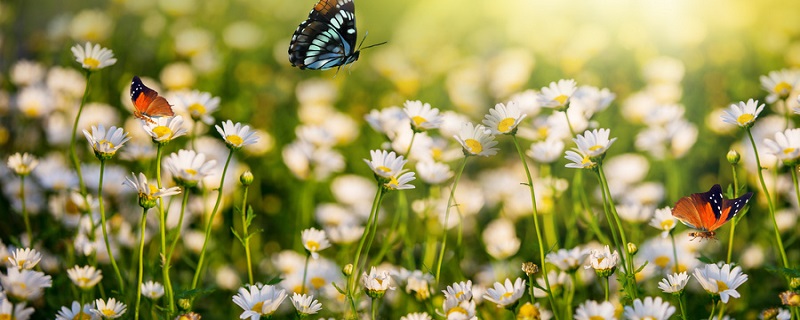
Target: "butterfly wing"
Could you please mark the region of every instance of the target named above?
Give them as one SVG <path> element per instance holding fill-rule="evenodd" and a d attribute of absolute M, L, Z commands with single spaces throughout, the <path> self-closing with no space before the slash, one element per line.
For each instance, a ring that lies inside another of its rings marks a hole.
<path fill-rule="evenodd" d="M 738 198 L 734 199 L 723 199 L 721 213 L 720 218 L 716 221 L 714 225 L 710 226 L 710 230 L 714 230 L 718 228 L 735 216 L 745 207 L 749 200 L 752 196 L 752 192 L 749 192 Z"/>
<path fill-rule="evenodd" d="M 298 26 L 292 38 L 288 52 L 290 62 L 301 69 L 313 69 L 324 70 L 350 63 L 358 59 L 358 53 L 355 49 L 357 38 L 353 0 L 320 0 L 311 11 L 308 18 Z"/>
<path fill-rule="evenodd" d="M 134 105 L 135 109 L 134 115 L 140 118 L 144 116 L 150 117 L 169 116 L 174 116 L 174 112 L 166 99 L 159 95 L 156 91 L 151 89 L 144 85 L 138 76 L 134 76 L 131 85 L 130 91 L 131 99 Z"/>
<path fill-rule="evenodd" d="M 686 225 L 692 228 L 703 231 L 712 231 L 717 228 L 714 227 L 720 219 L 722 215 L 723 198 L 720 185 L 716 184 L 708 192 L 702 193 L 696 193 L 680 199 L 673 209 L 672 215 Z"/>

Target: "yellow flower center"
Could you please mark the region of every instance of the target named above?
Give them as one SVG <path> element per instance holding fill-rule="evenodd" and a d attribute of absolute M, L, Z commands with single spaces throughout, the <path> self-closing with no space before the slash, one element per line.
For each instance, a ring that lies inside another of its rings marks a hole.
<path fill-rule="evenodd" d="M 383 279 L 379 278 L 375 278 L 375 281 L 380 285 L 384 284 L 383 283 Z"/>
<path fill-rule="evenodd" d="M 541 139 L 545 139 L 548 135 L 549 131 L 548 127 L 539 127 L 537 131 Z"/>
<path fill-rule="evenodd" d="M 480 154 L 482 151 L 482 146 L 480 142 L 474 139 L 466 139 L 465 142 L 469 152 L 475 154 Z"/>
<path fill-rule="evenodd" d="M 251 311 L 253 311 L 257 313 L 261 314 L 263 303 L 263 301 L 255 304 L 251 309 Z"/>
<path fill-rule="evenodd" d="M 100 311 L 106 316 L 109 317 L 115 315 L 115 311 L 114 310 L 109 308 L 106 308 Z"/>
<path fill-rule="evenodd" d="M 15 282 L 13 285 L 13 287 L 21 289 L 21 290 L 25 290 L 27 287 L 27 285 L 23 282 Z"/>
<path fill-rule="evenodd" d="M 419 126 L 423 123 L 427 122 L 427 119 L 424 118 L 420 116 L 415 116 L 411 118 L 415 126 Z"/>
<path fill-rule="evenodd" d="M 194 103 L 188 107 L 189 112 L 193 115 L 203 115 L 207 112 L 205 106 L 199 103 Z"/>
<path fill-rule="evenodd" d="M 198 173 L 196 170 L 192 169 L 185 169 L 183 170 L 186 174 L 194 176 L 195 175 Z"/>
<path fill-rule="evenodd" d="M 781 95 L 781 96 L 786 95 L 792 90 L 792 86 L 791 85 L 783 81 L 777 84 L 776 84 L 773 90 L 775 93 Z"/>
<path fill-rule="evenodd" d="M 172 132 L 170 128 L 166 126 L 156 126 L 156 127 L 152 129 L 153 133 L 155 134 L 157 138 L 168 137 L 172 136 Z"/>
<path fill-rule="evenodd" d="M 510 131 L 513 127 L 515 123 L 515 119 L 513 118 L 506 118 L 504 119 L 498 123 L 498 129 L 501 133 L 505 133 Z"/>
<path fill-rule="evenodd" d="M 90 320 L 92 319 L 91 316 L 85 313 L 81 310 L 73 317 L 73 320 Z"/>
<path fill-rule="evenodd" d="M 375 170 L 378 170 L 382 172 L 387 173 L 391 171 L 391 169 L 385 166 L 379 166 L 375 168 L 377 169 Z"/>
<path fill-rule="evenodd" d="M 737 118 L 737 122 L 741 125 L 744 125 L 749 123 L 753 121 L 755 117 L 754 116 L 753 114 L 746 113 L 741 115 Z"/>
<path fill-rule="evenodd" d="M 311 285 L 316 289 L 320 289 L 321 288 L 327 283 L 325 279 L 321 277 L 312 277 L 310 280 Z"/>
<path fill-rule="evenodd" d="M 318 242 L 311 240 L 310 240 L 306 242 L 306 247 L 307 247 L 309 251 L 316 251 L 319 249 L 320 245 Z"/>
<path fill-rule="evenodd" d="M 385 184 L 386 187 L 393 188 L 399 186 L 399 182 L 395 176 L 393 176 L 389 179 L 391 180 Z"/>
<path fill-rule="evenodd" d="M 569 97 L 565 95 L 562 94 L 554 98 L 554 100 L 558 102 L 560 105 L 564 105 Z"/>
<path fill-rule="evenodd" d="M 663 230 L 670 230 L 674 225 L 674 220 L 669 219 L 661 222 L 660 225 Z"/>
<path fill-rule="evenodd" d="M 716 292 L 721 292 L 729 289 L 728 285 L 724 282 L 719 280 L 716 280 L 717 285 L 718 287 L 718 291 Z"/>
<path fill-rule="evenodd" d="M 226 139 L 229 143 L 234 145 L 237 146 L 241 145 L 243 143 L 243 139 L 240 136 L 236 135 L 228 135 L 226 138 Z"/>
<path fill-rule="evenodd" d="M 529 319 L 540 319 L 541 315 L 539 310 L 535 305 L 528 303 L 526 303 L 519 309 L 518 318 Z"/>
<path fill-rule="evenodd" d="M 590 146 L 589 151 L 595 151 L 600 150 L 605 147 L 601 145 L 595 145 L 591 147 Z"/>
<path fill-rule="evenodd" d="M 148 184 L 149 192 L 150 195 L 152 195 L 159 191 L 158 190 L 157 186 L 150 184 Z"/>
<path fill-rule="evenodd" d="M 97 141 L 98 148 L 96 149 L 106 150 L 110 150 L 114 148 L 115 146 L 113 143 L 107 140 L 104 139 L 98 142 Z"/>
<path fill-rule="evenodd" d="M 460 291 L 456 293 L 455 296 L 457 299 L 464 295 L 464 292 L 462 291 Z"/>
<path fill-rule="evenodd" d="M 459 306 L 456 306 L 447 311 L 446 317 L 453 313 L 460 313 L 465 315 L 468 314 L 467 310 Z"/>
<path fill-rule="evenodd" d="M 675 273 L 678 273 L 688 271 L 688 266 L 684 264 L 679 264 L 673 268 Z"/>
<path fill-rule="evenodd" d="M 76 282 L 78 283 L 78 286 L 83 287 L 84 287 L 89 283 L 90 279 L 87 277 L 79 277 Z"/>
<path fill-rule="evenodd" d="M 12 319 L 11 315 L 9 314 L 0 314 L 0 320 L 14 320 L 16 319 Z"/>
<path fill-rule="evenodd" d="M 646 316 L 640 319 L 644 320 L 656 320 L 656 318 L 652 316 Z"/>
<path fill-rule="evenodd" d="M 792 153 L 795 152 L 796 148 L 785 148 L 783 151 L 784 155 L 787 155 Z"/>
<path fill-rule="evenodd" d="M 589 316 L 589 320 L 605 320 L 605 318 L 601 316 L 595 315 L 590 317 Z"/>
<path fill-rule="evenodd" d="M 583 158 L 581 162 L 582 165 L 586 165 L 591 163 L 591 161 L 588 156 L 587 158 L 586 156 L 584 157 Z"/>
<path fill-rule="evenodd" d="M 86 57 L 85 59 L 84 57 L 83 64 L 85 65 L 90 69 L 96 69 L 99 67 L 100 63 L 100 61 L 92 57 Z"/>
<path fill-rule="evenodd" d="M 440 148 L 432 148 L 431 150 L 432 156 L 434 160 L 441 160 L 443 152 L 444 151 Z"/>
<path fill-rule="evenodd" d="M 664 255 L 660 255 L 662 256 L 659 256 L 654 259 L 654 263 L 661 268 L 666 268 L 670 262 L 671 261 L 670 257 Z"/>
<path fill-rule="evenodd" d="M 25 259 L 18 259 L 17 261 L 17 265 L 21 267 L 24 266 L 24 265 L 26 261 Z"/>
<path fill-rule="evenodd" d="M 514 292 L 508 292 L 504 293 L 501 297 L 501 299 L 507 299 L 511 297 L 512 297 L 513 293 Z"/>

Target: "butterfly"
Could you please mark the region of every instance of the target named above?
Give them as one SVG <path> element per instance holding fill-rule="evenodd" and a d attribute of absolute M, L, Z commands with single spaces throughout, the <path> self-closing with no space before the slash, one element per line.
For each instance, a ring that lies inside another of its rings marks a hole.
<path fill-rule="evenodd" d="M 688 233 L 694 238 L 716 239 L 716 235 L 715 231 L 742 210 L 752 196 L 752 192 L 749 192 L 738 198 L 734 199 L 724 199 L 720 185 L 716 183 L 708 192 L 702 193 L 696 193 L 683 197 L 677 202 L 672 210 L 672 215 L 686 225 L 699 231 Z"/>
<path fill-rule="evenodd" d="M 134 76 L 130 88 L 130 96 L 135 108 L 133 115 L 138 118 L 151 123 L 156 123 L 151 119 L 152 117 L 175 116 L 171 106 L 164 97 L 159 95 L 156 91 L 151 89 L 144 85 L 138 76 Z"/>
<path fill-rule="evenodd" d="M 359 58 L 360 50 L 356 48 L 357 35 L 355 17 L 355 9 L 353 0 L 320 0 L 313 8 L 309 14 L 308 19 L 301 23 L 293 34 L 288 51 L 290 61 L 292 65 L 301 69 L 307 69 L 324 70 L 352 63 Z M 386 42 L 365 47 L 365 49 L 386 43 Z"/>

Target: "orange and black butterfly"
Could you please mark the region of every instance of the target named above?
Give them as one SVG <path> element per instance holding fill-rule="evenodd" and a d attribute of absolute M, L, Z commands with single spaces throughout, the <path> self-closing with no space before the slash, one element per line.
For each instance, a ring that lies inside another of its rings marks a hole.
<path fill-rule="evenodd" d="M 174 113 L 171 106 L 164 97 L 159 95 L 156 91 L 151 89 L 144 85 L 138 76 L 134 76 L 130 88 L 130 96 L 135 108 L 133 115 L 138 118 L 148 122 L 154 123 L 151 117 L 174 116 Z"/>
<path fill-rule="evenodd" d="M 708 192 L 702 193 L 696 193 L 682 198 L 677 202 L 672 210 L 672 215 L 686 225 L 694 229 L 698 230 L 698 232 L 691 232 L 690 236 L 697 238 L 717 239 L 715 231 L 742 210 L 752 196 L 751 191 L 738 198 L 734 199 L 724 199 L 720 185 L 716 183 Z"/>

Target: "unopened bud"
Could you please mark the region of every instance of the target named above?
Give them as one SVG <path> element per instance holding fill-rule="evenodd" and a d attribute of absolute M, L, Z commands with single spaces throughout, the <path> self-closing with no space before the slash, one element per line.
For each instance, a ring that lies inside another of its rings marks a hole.
<path fill-rule="evenodd" d="M 254 177 L 251 171 L 247 170 L 249 171 L 245 171 L 240 177 L 240 181 L 242 185 L 247 186 L 251 185 L 254 179 Z"/>
<path fill-rule="evenodd" d="M 776 320 L 779 313 L 779 309 L 775 308 L 769 308 L 771 309 L 762 310 L 760 319 L 769 320 Z"/>
<path fill-rule="evenodd" d="M 791 307 L 795 307 L 800 306 L 800 295 L 792 291 L 787 291 L 779 294 L 780 299 L 783 304 Z"/>
<path fill-rule="evenodd" d="M 740 154 L 735 150 L 731 149 L 727 154 L 727 159 L 730 164 L 734 165 L 738 164 L 741 158 Z"/>
<path fill-rule="evenodd" d="M 539 272 L 539 268 L 535 263 L 531 262 L 524 262 L 522 265 L 522 270 L 526 275 L 530 276 Z"/>
<path fill-rule="evenodd" d="M 189 310 L 191 307 L 191 303 L 189 299 L 179 299 L 178 302 L 179 307 L 184 310 Z"/>
<path fill-rule="evenodd" d="M 342 270 L 343 274 L 348 277 L 352 275 L 354 267 L 353 264 L 348 264 L 344 266 Z"/>
<path fill-rule="evenodd" d="M 632 243 L 629 242 L 627 245 L 627 250 L 630 255 L 635 255 L 638 251 L 638 247 L 636 244 Z"/>
<path fill-rule="evenodd" d="M 791 290 L 796 291 L 800 290 L 800 278 L 791 278 L 789 285 Z"/>

